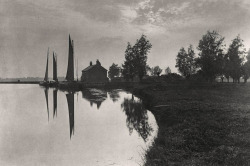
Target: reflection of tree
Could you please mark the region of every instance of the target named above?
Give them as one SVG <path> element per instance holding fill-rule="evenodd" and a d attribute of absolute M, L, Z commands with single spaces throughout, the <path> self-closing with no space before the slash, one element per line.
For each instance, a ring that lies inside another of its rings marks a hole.
<path fill-rule="evenodd" d="M 92 107 L 93 103 L 95 103 L 96 104 L 98 109 L 100 108 L 101 104 L 105 99 L 106 101 L 107 96 L 107 92 L 99 89 L 86 89 L 82 91 L 82 97 L 89 101 Z"/>
<path fill-rule="evenodd" d="M 127 116 L 127 121 L 126 119 L 127 126 L 131 135 L 133 131 L 134 128 L 146 143 L 148 136 L 150 136 L 153 129 L 149 124 L 148 121 L 147 111 L 143 106 L 141 101 L 135 101 L 133 96 L 132 99 L 129 99 L 125 98 L 123 104 L 122 102 L 121 106 L 123 110 Z"/>
<path fill-rule="evenodd" d="M 110 90 L 112 91 L 108 92 L 110 96 L 110 97 L 114 103 L 115 102 L 118 101 L 119 97 L 120 99 L 119 91 L 117 90 Z"/>

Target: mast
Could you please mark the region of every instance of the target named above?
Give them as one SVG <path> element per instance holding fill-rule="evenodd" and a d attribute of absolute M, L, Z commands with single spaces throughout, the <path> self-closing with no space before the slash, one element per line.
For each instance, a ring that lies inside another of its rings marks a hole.
<path fill-rule="evenodd" d="M 76 63 L 77 68 L 76 69 L 77 83 L 78 81 L 78 58 L 75 60 L 77 60 Z"/>
<path fill-rule="evenodd" d="M 53 52 L 53 81 L 54 79 L 57 83 L 58 80 L 57 75 L 57 58 L 56 53 Z"/>
<path fill-rule="evenodd" d="M 69 45 L 68 60 L 68 65 L 66 79 L 68 81 L 74 81 L 74 48 L 73 39 L 72 41 L 69 34 Z"/>
<path fill-rule="evenodd" d="M 48 47 L 47 56 L 47 61 L 46 68 L 44 81 L 47 82 L 48 80 L 48 65 L 49 53 L 49 49 Z"/>

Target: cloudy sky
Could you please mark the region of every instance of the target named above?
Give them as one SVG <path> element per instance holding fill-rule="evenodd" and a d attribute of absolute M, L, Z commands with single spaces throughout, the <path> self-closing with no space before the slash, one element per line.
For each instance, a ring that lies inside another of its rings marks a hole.
<path fill-rule="evenodd" d="M 196 48 L 201 37 L 205 34 L 207 30 L 217 30 L 221 35 L 225 37 L 225 42 L 228 46 L 232 39 L 239 34 L 244 41 L 247 50 L 250 46 L 250 0 L 34 0 L 0 0 L 0 77 L 11 77 L 44 76 L 47 50 L 50 46 L 50 53 L 52 56 L 52 51 L 56 51 L 58 55 L 58 75 L 65 76 L 67 67 L 68 45 L 68 35 L 70 34 L 74 41 L 75 49 L 75 55 L 78 59 L 79 67 L 79 71 L 88 66 L 90 61 L 95 61 L 99 59 L 103 66 L 107 69 L 113 63 L 122 64 L 124 60 L 124 52 L 128 42 L 134 43 L 144 33 L 153 45 L 153 46 L 148 58 L 148 65 L 153 66 L 157 65 L 165 69 L 168 65 L 174 72 L 178 71 L 175 67 L 175 59 L 178 52 L 181 47 L 187 48 L 190 43 Z M 52 62 L 50 65 L 50 76 L 52 76 Z"/>

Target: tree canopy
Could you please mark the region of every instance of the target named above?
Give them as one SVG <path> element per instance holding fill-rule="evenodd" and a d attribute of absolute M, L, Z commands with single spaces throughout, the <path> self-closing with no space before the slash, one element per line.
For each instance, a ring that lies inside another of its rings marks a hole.
<path fill-rule="evenodd" d="M 184 77 L 189 78 L 190 76 L 196 72 L 195 55 L 192 44 L 188 47 L 188 51 L 187 53 L 183 46 L 177 54 L 176 62 L 176 66 L 178 69 L 178 70 Z"/>
<path fill-rule="evenodd" d="M 216 75 L 218 72 L 218 63 L 216 63 L 217 59 L 219 54 L 223 54 L 223 50 L 225 45 L 223 44 L 224 38 L 215 31 L 208 31 L 202 38 L 199 42 L 197 49 L 200 51 L 198 59 L 197 58 L 197 63 L 201 69 L 205 76 L 208 80 L 212 81 L 215 79 Z"/>
<path fill-rule="evenodd" d="M 151 43 L 147 39 L 145 35 L 142 35 L 138 41 L 138 38 L 134 46 L 131 46 L 129 42 L 125 53 L 125 61 L 123 65 L 122 64 L 123 70 L 123 72 L 122 73 L 126 80 L 132 79 L 137 75 L 140 79 L 140 81 L 145 74 L 146 76 L 147 70 L 147 56 L 149 52 L 152 47 Z"/>
<path fill-rule="evenodd" d="M 109 70 L 108 75 L 110 79 L 111 77 L 111 79 L 120 75 L 120 67 L 116 64 L 113 63 L 109 68 Z"/>
<path fill-rule="evenodd" d="M 165 73 L 166 75 L 171 74 L 171 70 L 170 67 L 168 67 L 165 69 Z"/>
<path fill-rule="evenodd" d="M 227 54 L 229 62 L 230 67 L 229 69 L 229 73 L 231 77 L 232 77 L 234 81 L 239 81 L 240 78 L 242 74 L 242 64 L 244 59 L 245 53 L 244 44 L 243 46 L 243 41 L 240 37 L 239 34 L 232 42 L 229 46 Z"/>
<path fill-rule="evenodd" d="M 159 76 L 161 74 L 162 70 L 159 66 L 154 66 L 156 67 L 152 67 L 151 70 L 151 75 L 154 76 Z"/>

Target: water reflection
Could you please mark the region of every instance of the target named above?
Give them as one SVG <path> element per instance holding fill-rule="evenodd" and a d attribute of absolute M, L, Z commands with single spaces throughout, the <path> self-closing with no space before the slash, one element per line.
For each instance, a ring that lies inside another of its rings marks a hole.
<path fill-rule="evenodd" d="M 86 89 L 82 91 L 82 97 L 88 101 L 89 101 L 91 106 L 93 106 L 93 103 L 97 105 L 97 109 L 99 109 L 103 101 L 105 101 L 107 98 L 107 92 L 103 90 L 97 89 Z"/>
<path fill-rule="evenodd" d="M 143 107 L 142 101 L 132 95 L 132 97 L 130 98 L 124 98 L 124 99 L 121 105 L 121 109 L 125 112 L 126 118 L 126 124 L 130 134 L 130 136 L 133 132 L 133 130 L 136 130 L 140 137 L 146 142 L 148 138 L 151 134 L 153 131 L 152 127 L 149 125 L 148 120 L 147 110 Z M 98 89 L 86 89 L 82 91 L 82 97 L 88 101 L 89 101 L 91 106 L 93 106 L 93 103 L 97 105 L 97 109 L 100 109 L 101 103 L 107 99 L 107 91 Z M 70 139 L 74 133 L 74 92 L 67 92 L 66 96 L 68 105 L 69 120 L 70 134 Z M 112 90 L 108 92 L 110 98 L 113 102 L 117 102 L 120 98 L 120 91 L 118 90 Z M 57 115 L 57 89 L 53 89 L 53 103 L 54 107 L 53 116 Z M 47 107 L 48 118 L 49 120 L 49 114 L 48 93 L 48 89 L 44 89 Z"/>
<path fill-rule="evenodd" d="M 119 90 L 112 90 L 108 92 L 110 97 L 114 103 L 117 102 L 120 97 L 119 92 Z"/>
<path fill-rule="evenodd" d="M 70 134 L 70 139 L 73 133 L 74 135 L 74 93 L 72 92 L 68 92 L 70 93 L 66 94 L 67 102 L 68 104 L 69 118 Z"/>
<path fill-rule="evenodd" d="M 133 96 L 129 98 L 125 98 L 120 106 L 126 116 L 126 125 L 129 131 L 130 135 L 133 133 L 133 130 L 136 130 L 140 137 L 146 142 L 148 138 L 151 134 L 154 131 L 148 122 L 148 116 L 147 111 L 144 107 L 141 100 L 140 100 L 132 95 Z M 98 89 L 86 89 L 82 91 L 82 97 L 87 100 L 90 104 L 92 107 L 94 103 L 95 104 L 97 105 L 97 109 L 100 109 L 101 104 L 107 99 L 107 91 Z M 66 96 L 68 107 L 69 122 L 70 132 L 70 139 L 74 134 L 74 123 L 75 119 L 74 114 L 74 92 L 67 92 Z M 121 91 L 119 90 L 112 90 L 108 92 L 110 98 L 114 103 L 118 101 L 120 99 L 120 95 Z M 53 93 L 53 119 L 56 114 L 57 117 L 57 96 L 58 90 L 54 88 Z M 44 89 L 47 107 L 48 118 L 49 120 L 49 114 L 48 93 L 48 89 Z M 77 102 L 78 100 L 78 95 L 77 97 Z"/>
<path fill-rule="evenodd" d="M 69 122 L 70 132 L 70 139 L 73 133 L 74 135 L 74 92 L 68 92 L 66 95 L 67 102 L 68 106 Z M 59 90 L 55 89 L 53 91 L 53 119 L 56 115 L 57 117 L 57 95 L 58 91 Z M 44 90 L 45 94 L 46 104 L 47 108 L 48 120 L 49 122 L 49 109 L 48 94 L 49 88 L 45 88 Z"/>
<path fill-rule="evenodd" d="M 46 88 L 45 90 L 44 88 L 46 102 L 47 108 L 48 120 L 49 122 L 49 110 L 48 97 L 48 88 Z"/>
<path fill-rule="evenodd" d="M 124 99 L 123 104 L 122 102 L 121 106 L 127 117 L 126 122 L 126 124 L 129 130 L 130 134 L 132 134 L 133 130 L 136 130 L 138 133 L 143 139 L 146 143 L 148 137 L 150 136 L 153 130 L 151 126 L 149 125 L 148 120 L 147 110 L 144 108 L 142 103 L 141 100 L 135 100 L 133 94 L 131 99 L 125 98 Z"/>
<path fill-rule="evenodd" d="M 56 89 L 54 89 L 53 92 L 53 108 L 54 106 L 53 113 L 53 119 L 56 114 L 57 117 L 57 94 L 58 90 Z"/>
<path fill-rule="evenodd" d="M 112 94 L 106 91 L 100 92 L 102 97 L 101 104 L 98 112 L 96 106 L 90 106 L 90 100 L 95 105 L 92 95 L 87 101 L 88 95 L 84 94 L 86 98 L 80 97 L 77 103 L 77 94 L 72 92 L 64 92 L 52 88 L 48 89 L 42 89 L 36 85 L 1 85 L 1 89 L 3 93 L 0 93 L 0 108 L 1 112 L 0 121 L 0 161 L 1 165 L 18 165 L 18 162 L 28 166 L 35 165 L 46 165 L 61 166 L 76 165 L 74 166 L 89 165 L 97 166 L 104 165 L 124 165 L 134 166 L 143 165 L 143 157 L 145 153 L 142 149 L 147 150 L 157 134 L 157 125 L 154 117 L 152 113 L 147 110 L 147 117 L 138 113 L 131 113 L 131 110 L 126 112 L 124 107 L 128 106 L 137 108 L 139 106 L 131 106 L 132 100 L 125 104 L 124 99 L 131 100 L 132 95 L 121 90 L 115 92 L 121 97 L 115 97 L 117 101 L 113 103 Z M 147 142 L 139 135 L 146 135 L 137 133 L 139 127 L 134 128 L 135 124 L 129 126 L 135 130 L 131 135 L 125 121 L 132 123 L 132 118 L 136 119 L 136 123 L 142 125 L 142 120 L 137 120 L 143 117 L 148 118 L 148 123 L 154 130 L 151 135 L 147 137 Z M 134 96 L 134 102 L 139 101 Z M 48 118 L 51 120 L 48 124 Z M 122 102 L 124 106 L 121 108 Z M 130 116 L 140 116 L 138 117 L 132 117 Z"/>

